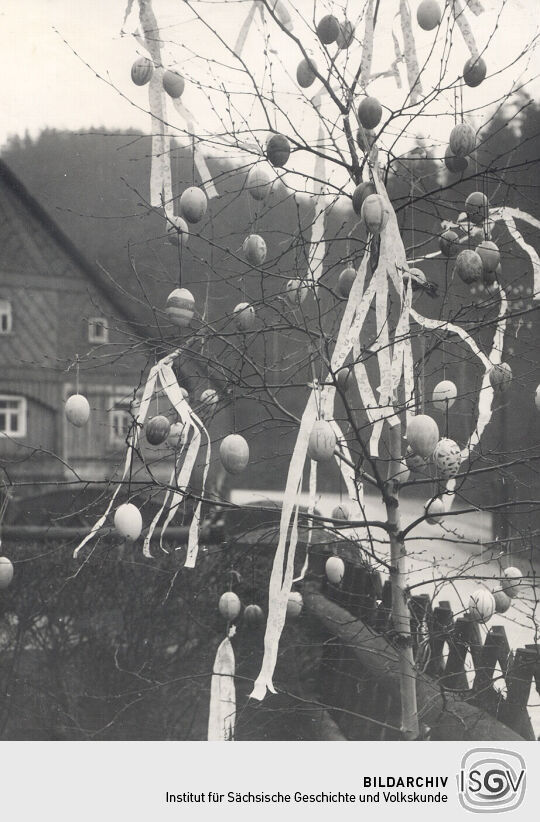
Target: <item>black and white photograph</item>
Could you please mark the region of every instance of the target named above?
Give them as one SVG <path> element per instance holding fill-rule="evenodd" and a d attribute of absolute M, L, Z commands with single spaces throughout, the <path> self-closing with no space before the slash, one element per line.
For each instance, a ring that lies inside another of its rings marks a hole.
<path fill-rule="evenodd" d="M 7 807 L 13 819 L 94 819 L 105 783 L 88 774 L 119 769 L 104 818 L 165 819 L 174 814 L 315 816 L 401 813 L 407 818 L 521 810 L 513 818 L 532 818 L 540 725 L 540 83 L 539 0 L 6 0 L 0 6 L 2 105 L 0 136 L 0 763 L 36 761 L 46 787 L 20 801 L 6 770 Z M 94 793 L 87 808 L 66 803 L 60 771 L 68 784 Z"/>

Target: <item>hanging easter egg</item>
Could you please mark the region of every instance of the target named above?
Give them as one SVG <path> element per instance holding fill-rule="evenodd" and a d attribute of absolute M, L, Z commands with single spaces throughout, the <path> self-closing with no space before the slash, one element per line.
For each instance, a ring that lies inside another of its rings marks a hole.
<path fill-rule="evenodd" d="M 410 418 L 408 423 L 406 432 L 407 440 L 412 452 L 426 458 L 430 458 L 439 439 L 439 430 L 437 424 L 433 418 L 424 414 L 420 414 Z"/>
<path fill-rule="evenodd" d="M 466 199 L 465 204 L 465 211 L 469 220 L 476 225 L 480 225 L 486 220 L 489 215 L 489 205 L 488 198 L 481 192 L 476 191 L 471 193 Z"/>
<path fill-rule="evenodd" d="M 298 592 L 293 591 L 289 595 L 286 608 L 286 613 L 287 617 L 295 618 L 299 616 L 302 610 L 303 606 L 303 600 L 302 595 Z"/>
<path fill-rule="evenodd" d="M 457 387 L 451 380 L 443 380 L 438 383 L 433 390 L 432 401 L 435 408 L 442 411 L 446 411 L 446 409 L 452 407 L 457 396 Z"/>
<path fill-rule="evenodd" d="M 337 442 L 335 433 L 330 423 L 324 420 L 317 420 L 312 427 L 309 438 L 307 453 L 309 458 L 318 462 L 322 462 L 330 460 L 333 456 Z"/>
<path fill-rule="evenodd" d="M 522 582 L 522 575 L 518 568 L 512 566 L 504 569 L 504 575 L 505 579 L 502 583 L 501 587 L 504 592 L 512 599 L 517 597 L 519 592 L 519 588 Z"/>
<path fill-rule="evenodd" d="M 244 609 L 243 620 L 249 628 L 260 628 L 264 623 L 265 619 L 263 610 L 257 604 L 250 604 Z"/>
<path fill-rule="evenodd" d="M 489 273 L 494 273 L 500 261 L 500 253 L 496 244 L 489 240 L 482 240 L 476 248 L 476 253 L 481 257 L 484 274 Z"/>
<path fill-rule="evenodd" d="M 169 434 L 167 438 L 167 443 L 170 447 L 174 448 L 178 447 L 181 441 L 184 429 L 184 423 L 179 421 L 174 423 L 170 426 L 170 430 Z"/>
<path fill-rule="evenodd" d="M 222 594 L 218 604 L 218 608 L 221 615 L 223 617 L 228 621 L 234 621 L 240 613 L 241 609 L 241 603 L 239 597 L 233 592 L 229 591 Z"/>
<path fill-rule="evenodd" d="M 441 498 L 436 498 L 429 500 L 425 503 L 424 508 L 427 523 L 434 525 L 438 524 L 440 518 L 444 513 L 444 504 Z"/>
<path fill-rule="evenodd" d="M 233 313 L 235 325 L 240 332 L 245 333 L 253 329 L 255 321 L 255 310 L 252 305 L 246 302 L 242 302 L 235 307 Z"/>
<path fill-rule="evenodd" d="M 90 407 L 87 398 L 81 394 L 73 394 L 67 400 L 65 406 L 65 415 L 68 421 L 73 425 L 77 427 L 82 427 L 88 422 L 90 415 Z"/>
<path fill-rule="evenodd" d="M 472 87 L 476 87 L 482 83 L 486 76 L 487 69 L 486 64 L 482 57 L 470 57 L 465 63 L 463 71 L 463 79 L 467 86 Z"/>
<path fill-rule="evenodd" d="M 133 64 L 131 68 L 131 78 L 134 83 L 139 86 L 143 86 L 149 82 L 152 76 L 154 69 L 152 61 L 146 57 L 139 57 Z"/>
<path fill-rule="evenodd" d="M 468 609 L 469 618 L 475 621 L 485 623 L 492 617 L 495 612 L 496 604 L 493 594 L 487 588 L 480 588 L 472 593 L 469 600 Z"/>
<path fill-rule="evenodd" d="M 388 479 L 393 481 L 401 485 L 405 483 L 409 480 L 411 473 L 406 461 L 400 461 L 396 467 L 394 474 L 391 469 L 389 473 Z M 425 466 L 425 461 L 423 461 L 423 462 Z"/>
<path fill-rule="evenodd" d="M 417 10 L 417 20 L 419 27 L 426 31 L 430 31 L 436 28 L 440 25 L 442 18 L 442 13 L 439 3 L 435 0 L 422 0 Z"/>
<path fill-rule="evenodd" d="M 506 363 L 501 363 L 493 366 L 489 371 L 489 377 L 490 383 L 496 393 L 505 393 L 510 387 L 513 376 L 511 367 Z"/>
<path fill-rule="evenodd" d="M 493 591 L 493 595 L 495 603 L 495 609 L 497 613 L 505 613 L 511 607 L 512 601 L 508 594 L 501 590 Z"/>
<path fill-rule="evenodd" d="M 331 518 L 335 520 L 341 520 L 348 521 L 350 518 L 350 512 L 348 507 L 345 504 L 341 503 L 334 507 L 331 514 Z"/>
<path fill-rule="evenodd" d="M 357 272 L 353 267 L 347 267 L 339 274 L 337 290 L 340 296 L 345 299 L 349 296 L 350 292 L 355 281 Z"/>
<path fill-rule="evenodd" d="M 168 217 L 167 238 L 170 243 L 182 249 L 187 246 L 189 238 L 189 228 L 186 221 L 181 216 Z"/>
<path fill-rule="evenodd" d="M 445 152 L 444 162 L 447 170 L 454 174 L 461 174 L 468 168 L 468 159 L 464 157 L 455 156 L 448 147 Z"/>
<path fill-rule="evenodd" d="M 454 231 L 449 229 L 442 234 L 439 239 L 439 246 L 442 253 L 445 257 L 452 257 L 457 253 L 459 246 L 459 239 L 457 233 Z"/>
<path fill-rule="evenodd" d="M 371 96 L 366 96 L 360 103 L 358 107 L 358 118 L 362 126 L 366 129 L 374 129 L 380 123 L 382 116 L 382 107 L 378 99 Z"/>
<path fill-rule="evenodd" d="M 339 369 L 337 373 L 335 374 L 335 378 L 337 385 L 341 391 L 341 392 L 346 393 L 350 389 L 353 384 L 353 372 L 351 367 L 346 366 Z"/>
<path fill-rule="evenodd" d="M 455 271 L 466 284 L 470 284 L 481 281 L 483 276 L 483 270 L 482 261 L 479 255 L 474 251 L 470 249 L 465 249 L 458 254 L 455 265 Z"/>
<path fill-rule="evenodd" d="M 138 508 L 133 503 L 124 503 L 117 508 L 114 517 L 114 525 L 117 532 L 121 537 L 134 541 L 138 539 L 142 530 L 142 517 Z"/>
<path fill-rule="evenodd" d="M 367 197 L 372 194 L 376 194 L 376 189 L 374 184 L 369 181 L 365 181 L 357 185 L 352 196 L 352 205 L 354 210 L 357 215 L 361 214 L 362 205 Z"/>
<path fill-rule="evenodd" d="M 246 188 L 251 196 L 258 201 L 263 201 L 269 194 L 273 182 L 270 171 L 259 164 L 255 164 L 250 170 L 247 177 Z"/>
<path fill-rule="evenodd" d="M 457 157 L 466 157 L 473 152 L 476 144 L 476 135 L 474 129 L 468 124 L 463 122 L 455 125 L 450 133 L 449 142 L 450 152 Z"/>
<path fill-rule="evenodd" d="M 255 234 L 251 234 L 243 241 L 242 249 L 247 261 L 254 266 L 259 266 L 266 260 L 267 248 L 264 239 L 259 235 Z"/>
<path fill-rule="evenodd" d="M 193 186 L 186 189 L 181 195 L 179 203 L 181 214 L 188 222 L 193 224 L 199 222 L 205 214 L 207 210 L 208 202 L 205 192 L 197 186 Z"/>
<path fill-rule="evenodd" d="M 156 446 L 162 444 L 168 438 L 170 431 L 170 422 L 164 415 L 156 415 L 147 422 L 145 426 L 145 436 L 149 444 Z"/>
<path fill-rule="evenodd" d="M 13 564 L 8 558 L 4 556 L 0 556 L 0 590 L 3 590 L 7 588 L 11 582 L 13 578 L 14 572 Z"/>
<path fill-rule="evenodd" d="M 540 411 L 540 385 L 539 385 L 536 390 L 535 395 L 535 405 L 538 411 Z"/>
<path fill-rule="evenodd" d="M 435 447 L 433 454 L 433 460 L 435 464 L 439 478 L 447 480 L 456 476 L 459 472 L 462 460 L 461 450 L 455 441 L 448 438 L 441 438 Z"/>
<path fill-rule="evenodd" d="M 330 14 L 324 16 L 317 25 L 316 30 L 317 35 L 321 43 L 325 45 L 328 45 L 336 41 L 340 33 L 340 24 L 336 17 Z"/>
<path fill-rule="evenodd" d="M 375 234 L 379 234 L 386 226 L 389 216 L 388 208 L 382 196 L 377 194 L 367 195 L 361 209 L 361 215 L 370 233 Z"/>
<path fill-rule="evenodd" d="M 325 571 L 328 581 L 333 585 L 339 585 L 344 577 L 345 571 L 345 565 L 342 559 L 336 556 L 332 556 L 327 559 L 325 566 Z"/>
<path fill-rule="evenodd" d="M 373 130 L 358 128 L 356 134 L 356 141 L 359 149 L 363 152 L 368 153 L 374 145 L 376 139 L 376 135 Z"/>
<path fill-rule="evenodd" d="M 201 394 L 200 398 L 200 402 L 204 405 L 208 407 L 212 407 L 219 403 L 219 396 L 216 390 L 211 388 L 209 388 L 204 390 Z"/>
<path fill-rule="evenodd" d="M 426 468 L 427 464 L 427 459 L 419 454 L 414 453 L 409 445 L 406 450 L 405 459 L 405 463 L 407 467 L 411 472 L 416 473 L 422 472 Z"/>
<path fill-rule="evenodd" d="M 350 21 L 344 19 L 339 24 L 339 33 L 336 42 L 339 49 L 344 50 L 350 47 L 354 40 L 354 27 Z"/>
<path fill-rule="evenodd" d="M 238 434 L 228 434 L 222 441 L 220 445 L 220 459 L 227 472 L 233 474 L 240 474 L 246 467 L 249 460 L 249 447 L 247 442 L 244 437 Z"/>
<path fill-rule="evenodd" d="M 294 307 L 300 306 L 306 298 L 309 291 L 309 286 L 304 281 L 295 278 L 288 281 L 286 286 L 285 295 L 288 302 Z"/>
<path fill-rule="evenodd" d="M 177 288 L 172 291 L 167 298 L 165 310 L 167 315 L 171 322 L 179 327 L 188 327 L 194 315 L 195 300 L 192 294 L 188 289 L 182 288 Z"/>
<path fill-rule="evenodd" d="M 307 88 L 311 86 L 316 79 L 317 65 L 314 60 L 303 59 L 298 65 L 296 73 L 297 81 L 300 87 Z"/>
<path fill-rule="evenodd" d="M 268 140 L 266 146 L 266 156 L 269 162 L 275 167 L 284 167 L 289 159 L 291 151 L 290 143 L 284 135 L 280 134 L 273 134 Z"/>
<path fill-rule="evenodd" d="M 162 82 L 164 90 L 171 98 L 176 99 L 181 97 L 185 88 L 185 80 L 179 72 L 175 70 L 166 70 L 163 75 Z"/>

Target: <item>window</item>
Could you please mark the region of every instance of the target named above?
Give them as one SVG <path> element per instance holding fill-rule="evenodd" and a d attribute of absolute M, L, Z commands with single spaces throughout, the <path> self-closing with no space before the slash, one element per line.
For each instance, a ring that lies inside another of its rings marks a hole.
<path fill-rule="evenodd" d="M 12 308 L 11 303 L 7 300 L 0 300 L 0 334 L 10 334 L 12 330 Z"/>
<path fill-rule="evenodd" d="M 88 320 L 88 337 L 90 342 L 95 343 L 104 343 L 108 342 L 108 328 L 106 318 L 95 317 Z"/>
<path fill-rule="evenodd" d="M 133 423 L 133 417 L 131 411 L 130 399 L 120 398 L 115 401 L 111 411 L 111 425 L 110 436 L 111 442 L 116 444 L 125 442 L 128 434 Z"/>
<path fill-rule="evenodd" d="M 26 434 L 26 399 L 23 397 L 0 395 L 0 436 L 19 437 L 24 437 Z"/>

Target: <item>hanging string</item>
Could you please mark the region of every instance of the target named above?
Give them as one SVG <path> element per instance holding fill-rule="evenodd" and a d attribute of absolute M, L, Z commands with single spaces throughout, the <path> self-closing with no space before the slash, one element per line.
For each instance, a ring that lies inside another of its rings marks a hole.
<path fill-rule="evenodd" d="M 79 356 L 77 353 L 75 362 L 76 368 L 76 394 L 79 394 Z"/>
<path fill-rule="evenodd" d="M 182 256 L 183 244 L 182 233 L 178 230 L 178 265 L 179 267 L 178 282 L 180 289 L 182 286 Z"/>
<path fill-rule="evenodd" d="M 191 146 L 192 152 L 192 186 L 195 186 L 195 134 L 193 131 L 192 136 L 192 142 Z"/>

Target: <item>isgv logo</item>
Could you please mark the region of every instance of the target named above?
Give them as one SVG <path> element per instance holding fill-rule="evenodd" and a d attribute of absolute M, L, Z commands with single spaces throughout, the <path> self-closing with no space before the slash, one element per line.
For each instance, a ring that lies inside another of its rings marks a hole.
<path fill-rule="evenodd" d="M 475 748 L 464 754 L 458 776 L 458 792 L 461 805 L 470 812 L 491 813 L 510 811 L 518 807 L 523 802 L 526 786 L 526 767 L 524 759 L 517 752 L 493 748 Z"/>

